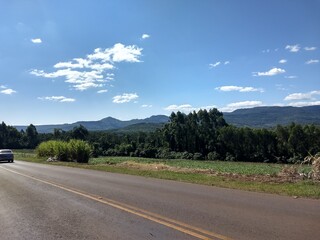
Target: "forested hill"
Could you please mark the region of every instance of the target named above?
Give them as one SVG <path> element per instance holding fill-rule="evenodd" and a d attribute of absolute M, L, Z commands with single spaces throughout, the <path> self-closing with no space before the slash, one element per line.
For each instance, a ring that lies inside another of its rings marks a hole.
<path fill-rule="evenodd" d="M 69 124 L 43 125 L 37 125 L 36 128 L 39 133 L 50 133 L 54 132 L 54 129 L 60 129 L 65 131 L 69 131 L 76 127 L 80 126 L 80 125 L 84 126 L 87 130 L 92 131 L 114 130 L 117 129 L 126 129 L 126 131 L 129 126 L 133 126 L 130 128 L 134 129 L 134 126 L 137 126 L 138 130 L 141 130 L 141 124 L 147 128 L 146 132 L 154 125 L 159 124 L 159 128 L 163 123 L 167 123 L 169 121 L 169 117 L 164 115 L 156 115 L 145 119 L 135 119 L 126 121 L 122 121 L 111 117 L 109 117 L 96 121 L 81 121 Z M 23 129 L 24 131 L 28 126 L 15 126 L 19 131 Z"/>
<path fill-rule="evenodd" d="M 320 105 L 315 106 L 299 107 L 259 107 L 247 109 L 240 109 L 230 113 L 224 113 L 224 117 L 227 123 L 233 125 L 237 126 L 242 127 L 246 126 L 256 128 L 268 128 L 273 127 L 277 125 L 287 125 L 293 122 L 301 124 L 313 124 L 320 125 Z"/>
<path fill-rule="evenodd" d="M 233 125 L 240 127 L 267 128 L 273 127 L 277 125 L 288 125 L 293 122 L 300 124 L 313 124 L 320 125 L 320 105 L 316 106 L 300 107 L 259 107 L 247 109 L 240 109 L 230 113 L 224 113 L 224 117 L 227 123 Z M 52 133 L 56 129 L 61 129 L 65 131 L 71 130 L 75 127 L 81 125 L 90 131 L 114 130 L 119 131 L 128 132 L 141 131 L 148 132 L 153 131 L 157 128 L 162 126 L 169 121 L 169 117 L 164 115 L 157 115 L 144 119 L 135 119 L 127 121 L 123 121 L 110 117 L 105 118 L 98 121 L 81 121 L 70 124 L 44 125 L 37 125 L 36 128 L 39 133 Z M 28 126 L 14 126 L 20 131 L 21 129 L 25 130 Z"/>

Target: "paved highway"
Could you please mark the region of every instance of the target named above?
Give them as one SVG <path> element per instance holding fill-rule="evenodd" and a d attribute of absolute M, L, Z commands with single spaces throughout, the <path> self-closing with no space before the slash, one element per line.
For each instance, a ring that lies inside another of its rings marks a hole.
<path fill-rule="evenodd" d="M 320 200 L 296 199 L 288 197 L 218 188 L 177 182 L 66 167 L 37 164 L 17 161 L 13 163 L 0 163 L 0 239 L 47 239 L 147 239 L 272 239 L 318 239 L 320 235 Z"/>

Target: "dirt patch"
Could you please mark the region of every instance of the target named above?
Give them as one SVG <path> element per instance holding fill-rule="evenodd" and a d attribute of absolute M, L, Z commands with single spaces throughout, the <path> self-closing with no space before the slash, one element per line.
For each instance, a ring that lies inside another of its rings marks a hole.
<path fill-rule="evenodd" d="M 290 176 L 272 175 L 268 175 L 270 174 L 264 175 L 245 175 L 239 174 L 221 173 L 217 175 L 219 175 L 224 176 L 231 179 L 237 179 L 242 181 L 267 183 L 293 183 L 301 181 L 304 179 L 303 177 L 299 175 L 295 176 Z"/>
<path fill-rule="evenodd" d="M 157 171 L 169 171 L 183 173 L 196 173 L 209 175 L 214 176 L 219 176 L 224 177 L 230 179 L 234 179 L 244 181 L 251 181 L 265 183 L 291 183 L 300 181 L 304 179 L 303 176 L 299 175 L 298 173 L 291 170 L 285 170 L 278 175 L 268 175 L 270 174 L 262 175 L 246 175 L 231 173 L 223 173 L 215 171 L 212 169 L 198 169 L 184 168 L 169 166 L 162 163 L 139 163 L 131 161 L 123 162 L 122 163 L 116 164 L 116 166 L 126 168 L 136 169 L 140 170 Z"/>

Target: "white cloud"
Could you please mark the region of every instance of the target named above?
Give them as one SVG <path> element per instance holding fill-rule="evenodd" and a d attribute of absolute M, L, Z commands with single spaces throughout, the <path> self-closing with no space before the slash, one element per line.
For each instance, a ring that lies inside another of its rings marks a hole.
<path fill-rule="evenodd" d="M 315 59 L 315 60 L 310 59 L 312 60 L 307 61 L 306 64 L 312 64 L 319 63 L 319 60 Z"/>
<path fill-rule="evenodd" d="M 43 41 L 39 38 L 35 38 L 30 40 L 32 41 L 30 42 L 37 44 L 43 43 L 41 42 Z"/>
<path fill-rule="evenodd" d="M 284 100 L 287 101 L 297 100 L 310 99 L 312 98 L 310 94 L 302 93 L 294 93 L 292 94 L 291 94 L 287 96 L 286 96 Z"/>
<path fill-rule="evenodd" d="M 123 93 L 125 94 L 114 96 L 113 98 L 113 102 L 116 103 L 125 103 L 130 102 L 137 99 L 139 96 L 135 93 Z"/>
<path fill-rule="evenodd" d="M 151 105 L 144 104 L 140 106 L 143 108 L 151 108 L 153 106 Z"/>
<path fill-rule="evenodd" d="M 189 104 L 184 104 L 180 105 L 170 105 L 165 108 L 164 109 L 168 111 L 172 111 L 177 112 L 175 111 L 190 112 L 194 110 L 194 108 Z"/>
<path fill-rule="evenodd" d="M 142 52 L 141 54 L 142 48 L 137 48 L 139 47 L 133 45 L 129 46 L 125 46 L 122 44 L 119 43 L 114 45 L 113 49 L 109 50 L 112 54 L 112 60 L 115 62 L 140 62 L 139 58 L 142 54 Z"/>
<path fill-rule="evenodd" d="M 108 90 L 106 89 L 102 89 L 104 90 L 100 90 L 96 92 L 99 93 L 99 94 L 108 92 Z"/>
<path fill-rule="evenodd" d="M 294 79 L 298 77 L 296 76 L 290 75 L 292 76 L 285 76 L 285 78 L 290 79 Z"/>
<path fill-rule="evenodd" d="M 140 37 L 143 39 L 151 38 L 150 37 L 150 35 L 148 34 L 144 34 Z"/>
<path fill-rule="evenodd" d="M 237 109 L 244 108 L 251 108 L 255 107 L 262 106 L 262 102 L 260 101 L 243 101 L 241 102 L 237 102 L 228 104 L 226 107 L 219 108 L 220 111 L 225 112 L 231 112 Z"/>
<path fill-rule="evenodd" d="M 58 102 L 75 102 L 76 100 L 72 98 L 68 98 L 63 96 L 53 96 L 49 97 L 38 97 L 39 100 L 44 100 Z"/>
<path fill-rule="evenodd" d="M 88 67 L 94 70 L 96 70 L 100 72 L 104 72 L 102 71 L 114 69 L 114 66 L 112 64 L 108 63 L 101 64 L 99 63 L 94 63 L 96 64 L 92 64 Z"/>
<path fill-rule="evenodd" d="M 114 80 L 114 74 L 109 72 L 115 68 L 115 63 L 122 62 L 140 62 L 140 57 L 142 54 L 142 48 L 138 48 L 137 46 L 133 45 L 126 46 L 120 43 L 116 43 L 112 48 L 103 49 L 99 48 L 95 49 L 93 53 L 88 55 L 84 58 L 75 58 L 70 61 L 56 63 L 53 67 L 58 70 L 48 73 L 42 70 L 34 69 L 30 71 L 30 74 L 40 77 L 49 78 L 64 78 L 66 83 L 70 83 L 73 88 L 77 90 L 82 91 L 92 88 L 99 88 L 104 87 L 106 82 Z"/>
<path fill-rule="evenodd" d="M 89 60 L 99 60 L 102 62 L 140 62 L 139 58 L 142 54 L 142 48 L 138 48 L 137 46 L 133 45 L 126 46 L 120 43 L 116 43 L 112 48 L 108 48 L 104 50 L 100 48 L 95 49 L 93 54 L 91 54 L 87 56 Z"/>
<path fill-rule="evenodd" d="M 226 65 L 230 64 L 230 61 L 226 61 L 222 62 L 220 61 L 216 61 L 218 62 L 212 63 L 209 64 L 209 68 L 213 68 L 217 67 L 222 64 Z"/>
<path fill-rule="evenodd" d="M 8 95 L 13 95 L 11 94 L 16 93 L 16 91 L 12 89 L 7 88 L 3 86 L 0 87 L 5 90 L 1 90 L 0 93 Z"/>
<path fill-rule="evenodd" d="M 73 88 L 77 90 L 82 91 L 92 88 L 102 87 L 105 85 L 100 82 L 105 82 L 108 80 L 104 80 L 104 77 L 103 72 L 95 70 L 91 71 L 80 71 L 72 70 L 69 68 L 65 69 L 60 69 L 55 72 L 49 73 L 45 73 L 44 71 L 40 70 L 32 70 L 30 73 L 36 76 L 39 76 L 47 78 L 53 78 L 64 77 L 66 83 L 71 83 Z"/>
<path fill-rule="evenodd" d="M 172 112 L 176 112 L 180 111 L 181 112 L 188 113 L 194 111 L 199 111 L 200 109 L 204 109 L 208 110 L 214 108 L 216 108 L 217 107 L 213 105 L 211 106 L 195 107 L 191 106 L 193 105 L 187 104 L 184 104 L 180 105 L 170 105 L 164 108 L 164 110 Z"/>
<path fill-rule="evenodd" d="M 5 89 L 7 88 L 3 85 L 0 85 L 0 89 Z"/>
<path fill-rule="evenodd" d="M 320 105 L 320 101 L 315 101 L 309 102 L 304 101 L 300 102 L 293 102 L 288 104 L 288 106 L 298 107 L 309 106 Z"/>
<path fill-rule="evenodd" d="M 140 62 L 139 58 L 142 54 L 142 48 L 138 48 L 137 46 L 133 45 L 126 46 L 120 43 L 116 43 L 112 48 L 103 49 L 99 48 L 94 49 L 94 53 L 87 55 L 88 60 L 94 61 L 97 60 L 103 63 L 108 62 Z"/>
<path fill-rule="evenodd" d="M 114 76 L 116 76 L 112 73 L 107 73 L 105 79 L 109 81 L 110 81 L 114 80 Z"/>
<path fill-rule="evenodd" d="M 210 68 L 214 68 L 220 65 L 221 64 L 220 60 L 219 62 L 217 62 L 213 64 L 212 63 L 210 64 L 209 65 Z"/>
<path fill-rule="evenodd" d="M 304 100 L 315 100 L 314 96 L 316 95 L 320 95 L 320 91 L 310 91 L 312 92 L 302 93 L 294 93 L 287 96 L 286 96 L 284 100 L 287 101 Z"/>
<path fill-rule="evenodd" d="M 304 49 L 307 51 L 313 51 L 317 49 L 317 47 L 305 47 Z"/>
<path fill-rule="evenodd" d="M 81 58 L 75 58 L 71 61 L 65 62 L 60 62 L 54 65 L 54 68 L 81 68 L 79 69 L 88 68 L 92 68 L 93 63 L 90 60 Z M 107 69 L 112 69 L 113 67 L 110 63 L 110 67 Z"/>
<path fill-rule="evenodd" d="M 272 76 L 284 73 L 287 72 L 283 69 L 279 68 L 273 68 L 268 71 L 266 72 L 253 72 L 253 76 Z"/>
<path fill-rule="evenodd" d="M 86 89 L 93 88 L 99 88 L 104 86 L 104 84 L 99 84 L 92 82 L 81 82 L 83 83 L 75 84 L 74 87 L 75 89 L 81 91 L 88 90 Z"/>
<path fill-rule="evenodd" d="M 287 63 L 287 60 L 286 59 L 282 59 L 278 62 L 281 64 Z"/>
<path fill-rule="evenodd" d="M 301 49 L 300 48 L 299 44 L 295 44 L 297 45 L 288 45 L 284 48 L 290 51 L 291 52 L 297 52 Z"/>
<path fill-rule="evenodd" d="M 237 102 L 226 105 L 229 107 L 238 108 L 249 107 L 253 107 L 262 105 L 262 102 L 260 101 L 244 101 L 240 102 Z"/>
<path fill-rule="evenodd" d="M 247 92 L 254 92 L 258 91 L 260 92 L 264 92 L 264 90 L 260 88 L 247 87 L 231 86 L 220 86 L 222 87 L 218 87 L 214 89 L 226 92 L 232 91 Z"/>

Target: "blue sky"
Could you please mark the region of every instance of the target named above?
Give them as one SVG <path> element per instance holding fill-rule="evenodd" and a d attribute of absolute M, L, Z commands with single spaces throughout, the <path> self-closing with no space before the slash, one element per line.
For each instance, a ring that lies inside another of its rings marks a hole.
<path fill-rule="evenodd" d="M 260 106 L 297 106 L 320 105 L 320 0 L 274 0 L 266 1 L 246 0 L 242 1 L 234 0 L 92 0 L 88 1 L 74 0 L 63 1 L 35 0 L 0 0 L 0 94 L 1 120 L 10 125 L 31 124 L 70 123 L 81 120 L 97 120 L 109 116 L 124 120 L 136 118 L 143 118 L 158 114 L 167 114 L 179 110 L 187 113 L 197 109 L 215 107 L 222 111 L 232 111 L 236 109 Z"/>

